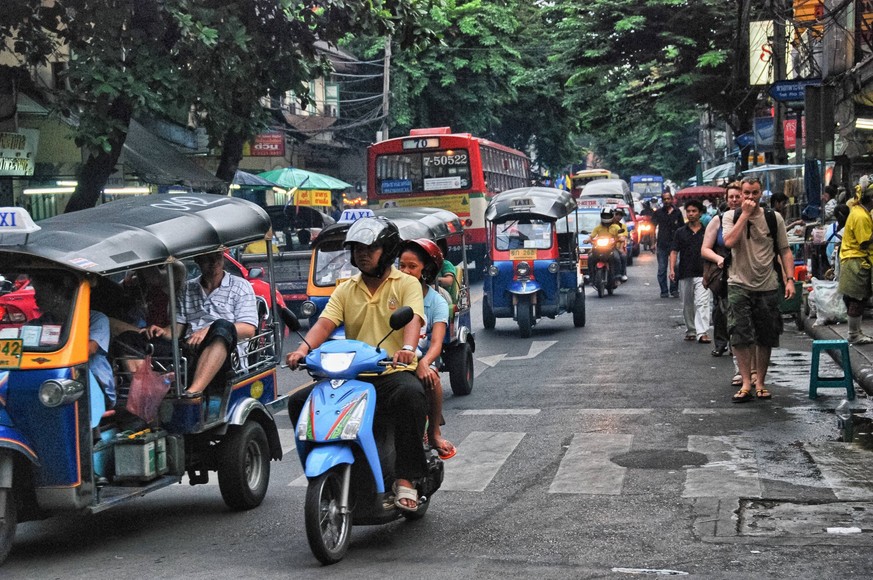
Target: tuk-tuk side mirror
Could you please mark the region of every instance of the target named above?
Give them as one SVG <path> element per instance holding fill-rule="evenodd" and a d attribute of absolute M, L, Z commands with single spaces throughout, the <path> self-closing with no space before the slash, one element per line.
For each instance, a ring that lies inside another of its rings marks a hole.
<path fill-rule="evenodd" d="M 300 324 L 298 319 L 292 311 L 286 307 L 282 307 L 280 310 L 280 315 L 287 329 L 291 332 L 298 332 L 300 328 Z"/>
<path fill-rule="evenodd" d="M 254 267 L 249 270 L 248 277 L 250 280 L 262 278 L 264 276 L 264 272 L 263 268 L 259 267 Z"/>

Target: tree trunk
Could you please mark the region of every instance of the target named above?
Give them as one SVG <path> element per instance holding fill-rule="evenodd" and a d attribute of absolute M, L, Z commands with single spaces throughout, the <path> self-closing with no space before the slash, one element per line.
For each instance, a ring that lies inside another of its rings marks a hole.
<path fill-rule="evenodd" d="M 110 146 L 108 151 L 102 150 L 90 152 L 78 177 L 78 184 L 65 209 L 66 213 L 94 207 L 100 198 L 103 189 L 109 177 L 114 171 L 125 142 L 132 114 L 132 109 L 125 99 L 116 99 L 109 108 L 109 115 L 118 122 L 121 129 L 111 131 L 107 136 Z"/>
<path fill-rule="evenodd" d="M 222 149 L 220 161 L 216 174 L 217 177 L 229 184 L 232 182 L 242 157 L 242 150 L 246 137 L 238 132 L 230 130 L 224 133 L 222 144 Z"/>

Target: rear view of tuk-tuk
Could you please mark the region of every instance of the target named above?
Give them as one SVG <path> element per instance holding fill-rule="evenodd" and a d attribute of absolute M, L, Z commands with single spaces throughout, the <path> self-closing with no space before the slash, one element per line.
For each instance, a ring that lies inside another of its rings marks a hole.
<path fill-rule="evenodd" d="M 136 281 L 155 271 L 165 277 L 168 320 L 177 320 L 177 298 L 186 284 L 184 263 L 201 254 L 233 249 L 269 236 L 269 219 L 259 207 L 244 201 L 215 195 L 132 198 L 34 224 L 20 208 L 0 209 L 14 215 L 0 222 L 0 339 L 0 562 L 8 555 L 18 521 L 83 510 L 98 512 L 180 481 L 186 474 L 190 483 L 207 483 L 210 471 L 217 472 L 222 498 L 233 509 L 250 509 L 260 504 L 268 488 L 270 461 L 283 456 L 273 415 L 288 404 L 278 392 L 276 369 L 281 350 L 277 303 L 258 297 L 258 325 L 253 338 L 231 351 L 230 372 L 217 375 L 200 397 L 185 393 L 193 372 L 174 332 L 169 354 L 148 359 L 147 353 L 120 350 L 115 340 L 120 329 L 142 328 L 149 305 Z M 132 403 L 148 382 L 139 374 L 152 376 L 151 388 L 161 388 L 149 416 Z M 268 250 L 268 298 L 275 295 Z"/>

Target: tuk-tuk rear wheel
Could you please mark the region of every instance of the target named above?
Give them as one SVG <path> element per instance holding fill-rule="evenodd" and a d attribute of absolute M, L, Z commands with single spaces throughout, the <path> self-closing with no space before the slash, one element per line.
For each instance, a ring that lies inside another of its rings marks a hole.
<path fill-rule="evenodd" d="M 17 514 L 15 497 L 13 488 L 4 488 L 0 490 L 0 505 L 6 504 L 2 513 L 6 515 L 0 521 L 0 565 L 4 562 L 10 551 L 15 533 L 17 524 Z"/>
<path fill-rule="evenodd" d="M 450 382 L 452 391 L 455 396 L 465 396 L 470 394 L 472 390 L 474 379 L 473 358 L 472 349 L 468 343 L 464 343 L 459 345 L 448 353 L 446 364 L 448 368 L 450 376 Z"/>
<path fill-rule="evenodd" d="M 573 306 L 573 321 L 575 327 L 584 327 L 586 322 L 585 293 L 584 295 L 584 290 L 580 292 L 577 292 Z"/>
<path fill-rule="evenodd" d="M 226 438 L 221 445 L 221 454 L 218 472 L 219 487 L 225 503 L 231 508 L 237 510 L 247 510 L 259 506 L 266 494 L 270 475 L 270 452 L 267 438 L 262 425 L 250 419 L 242 426 L 229 432 Z"/>

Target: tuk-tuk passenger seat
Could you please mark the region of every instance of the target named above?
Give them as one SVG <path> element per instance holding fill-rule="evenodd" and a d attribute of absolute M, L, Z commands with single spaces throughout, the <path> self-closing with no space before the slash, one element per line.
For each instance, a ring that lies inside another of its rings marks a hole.
<path fill-rule="evenodd" d="M 575 232 L 571 232 L 567 233 L 557 233 L 557 239 L 559 254 L 559 268 L 564 269 L 572 270 L 576 268 L 577 259 L 571 248 L 573 248 L 575 244 Z"/>

